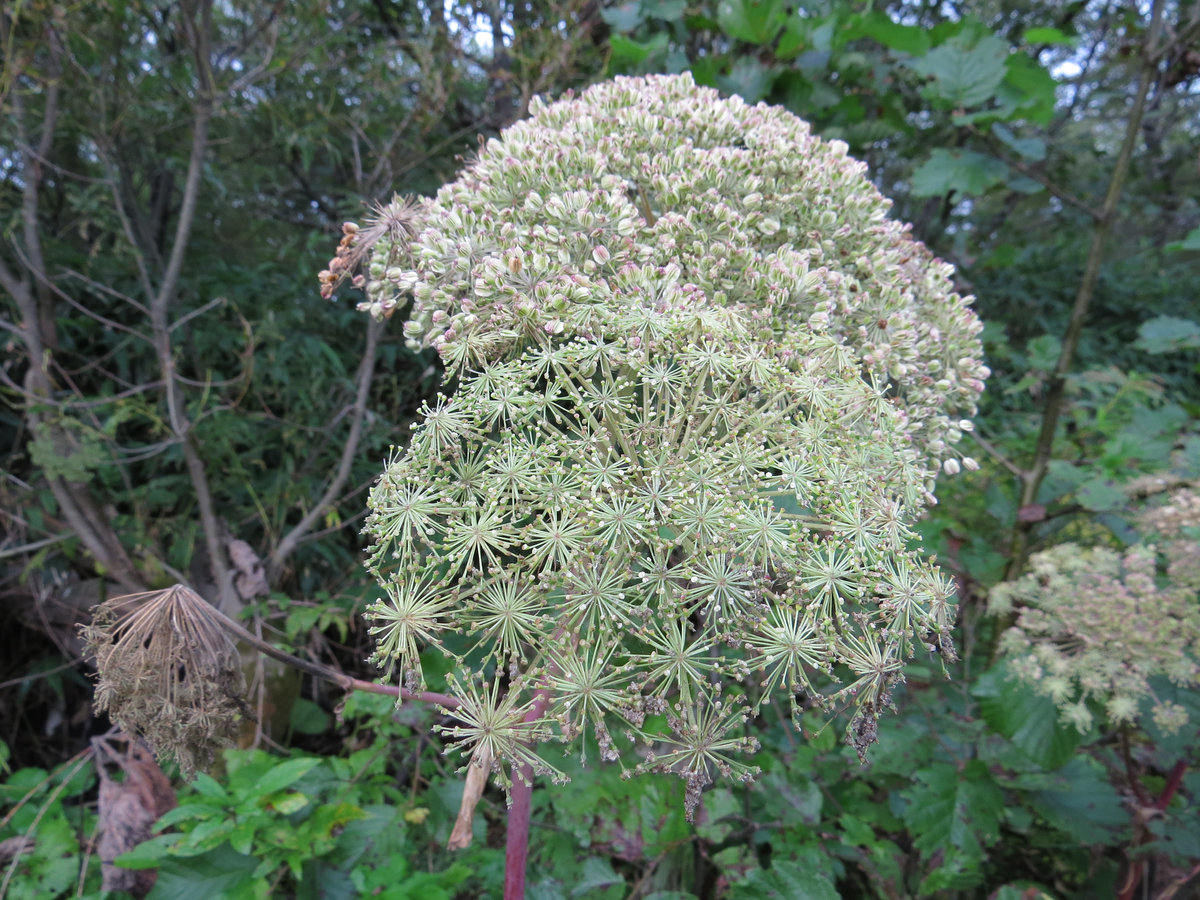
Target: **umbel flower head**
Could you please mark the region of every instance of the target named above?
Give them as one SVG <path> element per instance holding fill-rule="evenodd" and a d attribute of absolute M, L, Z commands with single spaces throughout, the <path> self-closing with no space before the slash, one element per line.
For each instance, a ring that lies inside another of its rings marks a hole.
<path fill-rule="evenodd" d="M 1000 650 L 1011 659 L 1016 676 L 1056 702 L 1064 721 L 1086 732 L 1092 725 L 1097 711 L 1117 725 L 1137 725 L 1147 706 L 1155 723 L 1166 732 L 1176 731 L 1188 722 L 1183 706 L 1155 695 L 1150 679 L 1164 676 L 1179 686 L 1192 687 L 1200 684 L 1200 496 L 1194 486 L 1175 491 L 1169 501 L 1146 512 L 1142 525 L 1152 538 L 1121 551 L 1066 543 L 1032 557 L 1028 574 L 992 589 L 989 609 L 995 614 L 1018 613 L 1016 624 L 1002 635 Z"/>
<path fill-rule="evenodd" d="M 117 597 L 93 608 L 93 624 L 80 629 L 86 643 L 85 654 L 94 658 L 99 672 L 95 696 L 97 711 L 107 711 L 114 723 L 129 734 L 142 734 L 156 751 L 175 759 L 186 776 L 210 765 L 216 752 L 231 743 L 241 719 L 249 713 L 243 699 L 245 684 L 238 651 L 202 596 L 178 584 L 169 589 Z"/>
<path fill-rule="evenodd" d="M 911 522 L 931 496 L 934 475 L 968 425 L 987 370 L 979 361 L 978 320 L 950 286 L 949 271 L 886 215 L 888 206 L 841 144 L 816 140 L 804 123 L 784 111 L 725 99 L 681 76 L 615 80 L 556 104 L 534 103 L 531 117 L 488 143 L 459 179 L 416 207 L 396 207 L 416 235 L 408 242 L 376 226 L 363 307 L 380 317 L 411 308 L 405 332 L 415 346 L 435 346 L 446 367 L 447 393 L 423 411 L 409 446 L 393 454 L 370 499 L 371 566 L 387 593 L 369 610 L 379 663 L 419 687 L 421 650 L 435 647 L 454 659 L 460 685 L 504 680 L 505 690 L 471 688 L 490 727 L 455 731 L 463 751 L 478 752 L 470 736 L 484 733 L 492 765 L 530 765 L 528 744 L 553 738 L 575 741 L 637 771 L 670 771 L 687 780 L 689 810 L 714 776 L 751 777 L 744 721 L 773 697 L 855 705 L 850 738 L 863 751 L 908 657 L 927 645 L 949 654 L 953 611 L 947 582 L 912 550 Z"/>

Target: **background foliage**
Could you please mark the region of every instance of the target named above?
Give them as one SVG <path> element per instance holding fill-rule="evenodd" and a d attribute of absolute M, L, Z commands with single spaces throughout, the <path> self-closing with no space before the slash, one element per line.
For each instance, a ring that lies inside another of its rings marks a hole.
<path fill-rule="evenodd" d="M 561 761 L 574 784 L 536 791 L 532 897 L 1079 897 L 1186 892 L 1200 869 L 1196 693 L 1163 681 L 1153 691 L 1192 713 L 1178 734 L 1097 719 L 1085 732 L 1062 724 L 1051 701 L 1011 679 L 994 652 L 1003 623 L 985 614 L 988 590 L 1024 570 L 1029 554 L 1068 541 L 1121 548 L 1134 540 L 1135 509 L 1169 485 L 1200 477 L 1200 328 L 1194 306 L 1200 283 L 1200 5 L 1194 2 L 802 3 L 766 0 L 400 4 L 381 2 L 22 2 L 0 10 L 0 286 L 4 345 L 0 416 L 0 618 L 0 895 L 39 897 L 99 895 L 97 780 L 84 754 L 97 731 L 73 627 L 97 599 L 185 579 L 271 641 L 369 678 L 360 612 L 373 597 L 357 537 L 369 481 L 438 379 L 432 359 L 407 352 L 398 330 L 374 330 L 346 299 L 322 302 L 315 283 L 345 218 L 360 219 L 366 200 L 436 189 L 475 143 L 521 114 L 529 99 L 624 72 L 692 71 L 698 82 L 784 106 L 849 144 L 921 239 L 956 265 L 985 322 L 990 380 L 973 453 L 983 468 L 945 482 L 922 532 L 958 584 L 961 608 L 953 679 L 915 668 L 864 769 L 837 738 L 841 728 L 810 711 L 800 737 L 772 710 L 754 728 L 764 772 L 756 787 L 709 791 L 696 827 L 684 822 L 681 788 L 671 780 L 624 782 L 614 770 Z M 128 861 L 160 870 L 154 896 L 499 896 L 502 798 L 485 793 L 470 850 L 443 851 L 463 789 L 431 736 L 435 711 L 359 695 L 347 700 L 247 657 L 260 719 L 213 777 L 179 786 L 179 810 Z"/>

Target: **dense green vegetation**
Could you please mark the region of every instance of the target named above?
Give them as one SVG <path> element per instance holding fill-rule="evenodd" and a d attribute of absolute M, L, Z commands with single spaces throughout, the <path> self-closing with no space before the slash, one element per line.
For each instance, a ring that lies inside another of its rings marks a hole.
<path fill-rule="evenodd" d="M 384 2 L 26 2 L 0 9 L 0 327 L 4 332 L 0 395 L 0 897 L 98 897 L 113 887 L 155 897 L 501 897 L 504 861 L 505 796 L 490 786 L 479 800 L 468 848 L 446 851 L 465 788 L 435 726 L 452 721 L 434 706 L 334 688 L 242 648 L 254 724 L 205 776 L 168 783 L 152 761 L 92 716 L 92 684 L 76 629 L 94 602 L 185 581 L 260 639 L 355 678 L 374 679 L 363 611 L 379 594 L 361 553 L 368 487 L 439 383 L 437 356 L 407 349 L 398 324 L 372 325 L 351 285 L 324 301 L 317 283 L 347 220 L 368 221 L 367 203 L 437 190 L 477 144 L 522 115 L 533 95 L 557 95 L 615 74 L 691 71 L 697 82 L 785 107 L 849 146 L 918 237 L 956 266 L 959 289 L 976 295 L 991 375 L 974 432 L 960 446 L 981 468 L 941 478 L 921 536 L 958 589 L 957 663 L 915 656 L 864 766 L 843 739 L 844 717 L 810 706 L 793 729 L 787 704 L 765 706 L 746 731 L 761 744 L 755 785 L 714 784 L 689 825 L 678 778 L 623 779 L 617 767 L 567 756 L 554 764 L 573 781 L 534 790 L 530 898 L 1186 897 L 1200 878 L 1197 527 L 1190 487 L 1200 478 L 1200 3 L 803 3 L 769 0 L 392 4 Z M 421 658 L 428 688 L 447 690 L 442 654 Z"/>

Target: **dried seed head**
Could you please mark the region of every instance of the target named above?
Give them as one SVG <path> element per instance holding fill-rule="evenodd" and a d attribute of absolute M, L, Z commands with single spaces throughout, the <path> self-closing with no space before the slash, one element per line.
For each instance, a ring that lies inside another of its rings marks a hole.
<path fill-rule="evenodd" d="M 250 714 L 242 696 L 246 688 L 237 649 L 206 601 L 191 589 L 178 584 L 168 589 L 118 597 L 94 607 L 92 625 L 81 627 L 86 653 L 95 659 L 99 673 L 96 695 L 97 712 L 107 710 L 112 720 L 126 732 L 142 734 L 158 754 L 174 758 L 186 775 L 210 764 L 216 751 L 231 742 L 239 722 Z"/>

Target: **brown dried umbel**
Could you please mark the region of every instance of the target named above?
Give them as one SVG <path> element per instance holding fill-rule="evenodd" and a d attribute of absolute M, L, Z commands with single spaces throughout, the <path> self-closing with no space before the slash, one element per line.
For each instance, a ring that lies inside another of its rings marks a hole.
<path fill-rule="evenodd" d="M 88 655 L 94 656 L 99 673 L 95 698 L 98 712 L 107 710 L 113 722 L 129 733 L 140 733 L 157 752 L 174 758 L 187 776 L 211 763 L 217 750 L 232 743 L 239 722 L 250 715 L 242 697 L 246 689 L 239 654 L 215 610 L 197 593 L 179 584 L 168 589 L 116 597 L 94 608 L 92 625 L 81 627 Z"/>

